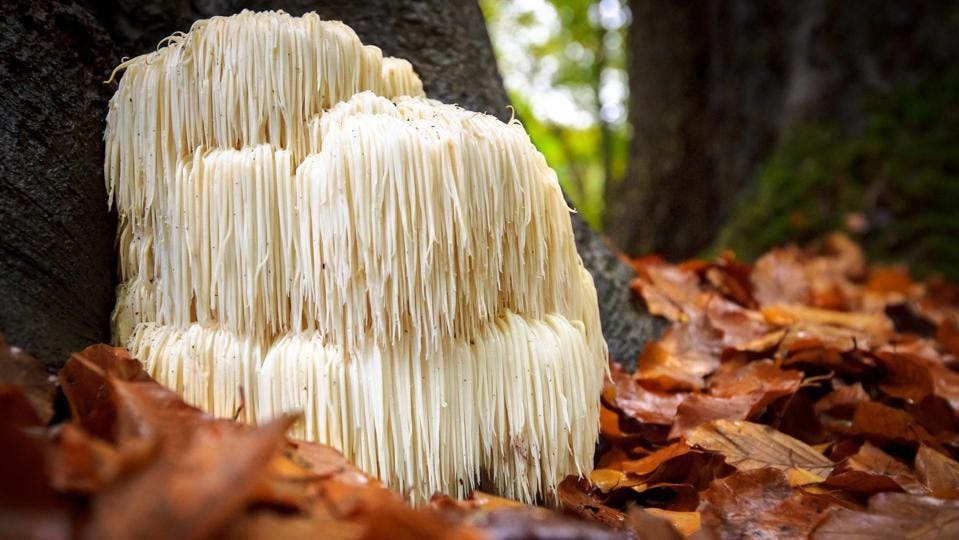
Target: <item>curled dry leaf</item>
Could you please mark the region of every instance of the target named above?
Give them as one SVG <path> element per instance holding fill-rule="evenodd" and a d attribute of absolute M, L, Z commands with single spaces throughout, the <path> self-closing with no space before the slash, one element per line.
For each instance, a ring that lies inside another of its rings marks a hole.
<path fill-rule="evenodd" d="M 856 493 L 872 494 L 881 492 L 902 491 L 918 494 L 925 494 L 925 491 L 907 466 L 866 441 L 860 448 L 858 452 L 840 463 L 824 484 L 829 487 L 841 489 Z"/>
<path fill-rule="evenodd" d="M 617 529 L 623 528 L 626 522 L 626 517 L 624 513 L 605 505 L 591 494 L 589 483 L 581 479 L 571 476 L 560 483 L 557 489 L 557 500 L 563 510 L 573 515 L 586 519 L 598 522 L 610 527 Z"/>
<path fill-rule="evenodd" d="M 728 463 L 742 471 L 765 468 L 772 468 L 783 472 L 793 485 L 804 485 L 823 481 L 832 472 L 834 465 L 832 461 L 808 445 L 767 426 L 744 421 L 717 420 L 700 426 L 690 432 L 687 436 L 688 443 L 723 455 Z"/>
<path fill-rule="evenodd" d="M 612 385 L 603 390 L 607 402 L 611 402 L 628 416 L 646 423 L 668 425 L 672 423 L 679 405 L 685 394 L 663 392 L 645 388 L 637 383 L 631 375 L 625 372 L 618 366 L 614 366 L 611 370 Z M 608 389 L 614 390 L 614 395 L 611 400 Z"/>

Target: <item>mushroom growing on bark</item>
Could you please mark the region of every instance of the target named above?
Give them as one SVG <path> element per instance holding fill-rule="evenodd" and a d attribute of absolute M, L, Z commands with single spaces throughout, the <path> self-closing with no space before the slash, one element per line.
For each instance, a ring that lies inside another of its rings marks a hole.
<path fill-rule="evenodd" d="M 363 45 L 349 27 L 316 16 L 245 12 L 195 23 L 189 33 L 171 36 L 158 51 L 127 61 L 107 118 L 105 173 L 112 204 L 118 209 L 121 277 L 114 317 L 114 339 L 132 350 L 157 380 L 214 414 L 262 421 L 287 411 L 303 411 L 296 435 L 336 446 L 357 465 L 421 502 L 438 490 L 463 496 L 482 481 L 506 496 L 531 501 L 544 495 L 566 476 L 590 471 L 598 426 L 598 401 L 607 360 L 592 280 L 576 252 L 569 215 L 555 176 L 520 124 L 428 100 L 410 64 Z"/>

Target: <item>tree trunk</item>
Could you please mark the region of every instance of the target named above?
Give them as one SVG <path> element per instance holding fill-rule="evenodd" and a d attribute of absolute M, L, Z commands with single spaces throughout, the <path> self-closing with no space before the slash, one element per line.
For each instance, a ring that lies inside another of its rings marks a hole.
<path fill-rule="evenodd" d="M 16 223 L 17 228 L 0 228 L 0 262 L 5 266 L 0 278 L 0 330 L 8 333 L 11 342 L 19 344 L 53 365 L 64 361 L 68 353 L 92 342 L 108 340 L 108 323 L 114 288 L 113 218 L 107 213 L 102 175 L 102 130 L 109 90 L 101 82 L 123 56 L 134 56 L 154 49 L 158 40 L 176 31 L 185 31 L 197 19 L 249 9 L 261 10 L 281 7 L 295 16 L 314 9 L 324 18 L 344 20 L 365 43 L 380 46 L 385 54 L 408 59 L 420 75 L 429 97 L 509 119 L 508 102 L 478 5 L 474 2 L 449 2 L 445 0 L 293 1 L 86 0 L 84 6 L 53 2 L 53 9 L 75 14 L 74 19 L 31 15 L 41 9 L 23 7 L 8 14 L 20 35 L 4 36 L 4 58 L 22 58 L 18 77 L 37 69 L 49 75 L 33 84 L 31 92 L 14 92 L 18 79 L 3 71 L 4 97 L 2 150 L 19 172 L 3 177 L 0 189 L 8 190 L 24 184 L 38 194 L 15 201 L 5 195 L 0 203 L 0 223 Z M 646 340 L 659 331 L 659 324 L 632 298 L 628 285 L 633 274 L 595 233 L 574 216 L 574 229 L 584 262 L 596 280 L 604 329 L 612 356 L 632 366 Z M 18 131 L 16 118 L 26 118 L 35 129 Z M 20 148 L 37 146 L 43 152 L 23 154 Z M 34 19 L 43 20 L 44 27 L 33 31 Z M 35 103 L 42 104 L 41 118 L 36 119 Z M 23 268 L 12 273 L 5 268 Z"/>
<path fill-rule="evenodd" d="M 630 116 L 633 132 L 627 178 L 608 189 L 607 231 L 618 247 L 631 254 L 658 252 L 675 259 L 693 256 L 713 243 L 720 228 L 756 180 L 763 162 L 796 121 L 828 118 L 849 130 L 859 129 L 865 121 L 861 106 L 866 96 L 888 92 L 926 72 L 934 73 L 955 64 L 957 46 L 952 27 L 957 11 L 953 3 L 941 0 L 906 6 L 896 0 L 849 2 L 838 0 L 812 0 L 757 2 L 749 0 L 709 0 L 697 3 L 662 0 L 630 0 L 633 21 L 629 30 Z"/>
<path fill-rule="evenodd" d="M 48 363 L 64 362 L 69 353 L 93 342 L 109 341 L 109 317 L 114 299 L 115 270 L 114 237 L 115 218 L 108 213 L 103 175 L 103 135 L 107 100 L 112 92 L 104 83 L 117 56 L 104 30 L 86 9 L 67 2 L 34 2 L 23 0 L 0 3 L 4 28 L 0 37 L 0 222 L 0 331 L 7 333 L 9 343 L 25 348 Z"/>

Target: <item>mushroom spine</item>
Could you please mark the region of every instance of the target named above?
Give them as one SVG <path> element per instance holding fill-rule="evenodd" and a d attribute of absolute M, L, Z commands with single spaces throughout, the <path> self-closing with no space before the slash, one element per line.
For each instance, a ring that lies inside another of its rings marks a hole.
<path fill-rule="evenodd" d="M 437 490 L 464 496 L 481 481 L 491 482 L 502 495 L 529 501 L 541 497 L 566 476 L 590 471 L 598 426 L 598 401 L 607 362 L 593 284 L 576 251 L 568 211 L 555 176 L 520 124 L 428 100 L 411 65 L 363 44 L 347 26 L 315 16 L 244 12 L 194 23 L 189 33 L 172 36 L 159 51 L 127 61 L 107 115 L 105 175 L 111 202 L 118 208 L 121 282 L 113 319 L 113 339 L 129 348 L 158 380 L 214 414 L 262 421 L 287 411 L 303 411 L 296 435 L 336 446 L 361 467 L 421 502 Z"/>

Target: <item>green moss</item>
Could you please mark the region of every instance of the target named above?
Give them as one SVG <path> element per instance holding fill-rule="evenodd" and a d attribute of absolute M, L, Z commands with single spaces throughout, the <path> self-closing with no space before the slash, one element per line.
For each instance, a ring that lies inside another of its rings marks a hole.
<path fill-rule="evenodd" d="M 863 130 L 854 134 L 845 133 L 837 126 L 824 123 L 795 124 L 762 168 L 756 187 L 744 197 L 739 209 L 722 230 L 716 248 L 731 247 L 742 257 L 752 258 L 775 245 L 791 242 L 804 242 L 832 230 L 846 230 L 859 238 L 869 255 L 877 260 L 906 263 L 919 274 L 938 272 L 959 280 L 959 71 L 929 77 L 922 83 L 864 103 L 867 121 Z M 847 216 L 857 214 L 865 218 L 866 229 L 853 231 L 847 229 Z"/>

